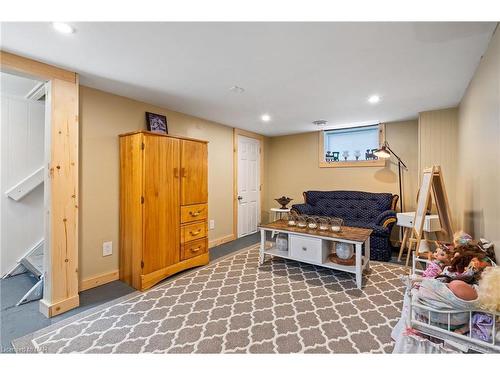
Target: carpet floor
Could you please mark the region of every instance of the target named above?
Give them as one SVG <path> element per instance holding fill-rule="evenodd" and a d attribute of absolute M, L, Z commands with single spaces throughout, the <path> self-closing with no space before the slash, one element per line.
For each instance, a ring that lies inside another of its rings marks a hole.
<path fill-rule="evenodd" d="M 381 353 L 393 351 L 390 333 L 400 314 L 404 287 L 398 276 L 404 273 L 405 267 L 388 263 L 370 262 L 371 270 L 365 275 L 363 290 L 356 289 L 354 275 L 293 261 L 268 257 L 262 266 L 258 267 L 258 246 L 254 245 L 239 252 L 165 282 L 146 292 L 136 292 L 67 319 L 14 341 L 13 345 L 17 352 L 70 353 L 290 353 Z"/>

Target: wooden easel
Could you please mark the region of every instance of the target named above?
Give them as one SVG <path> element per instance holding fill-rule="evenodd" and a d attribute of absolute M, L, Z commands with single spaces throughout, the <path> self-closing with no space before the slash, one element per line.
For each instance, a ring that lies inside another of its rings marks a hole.
<path fill-rule="evenodd" d="M 424 170 L 417 203 L 413 228 L 411 230 L 411 235 L 409 240 L 408 255 L 412 252 L 413 245 L 415 245 L 415 256 L 419 255 L 420 244 L 422 240 L 427 241 L 423 236 L 423 226 L 428 207 L 431 207 L 431 190 L 432 188 L 434 200 L 439 218 L 441 227 L 441 239 L 448 242 L 452 241 L 453 232 L 451 216 L 448 199 L 440 166 L 434 166 Z"/>

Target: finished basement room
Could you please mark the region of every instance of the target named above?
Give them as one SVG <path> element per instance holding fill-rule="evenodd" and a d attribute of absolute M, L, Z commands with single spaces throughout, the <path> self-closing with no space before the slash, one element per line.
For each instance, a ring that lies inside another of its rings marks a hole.
<path fill-rule="evenodd" d="M 276 359 L 305 367 L 332 355 L 349 364 L 357 358 L 382 358 L 388 364 L 406 357 L 374 354 L 500 354 L 500 152 L 500 35 L 497 21 L 386 22 L 369 20 L 350 22 L 134 22 L 122 21 L 35 22 L 1 21 L 1 200 L 0 346 L 3 354 L 62 354 L 102 354 L 192 354 L 193 366 L 206 360 L 236 369 L 254 356 L 229 356 L 237 360 L 230 366 L 224 356 L 205 356 L 201 354 L 287 354 Z M 150 361 L 147 356 L 123 356 L 127 360 Z M 183 356 L 166 356 L 167 361 L 182 361 Z"/>

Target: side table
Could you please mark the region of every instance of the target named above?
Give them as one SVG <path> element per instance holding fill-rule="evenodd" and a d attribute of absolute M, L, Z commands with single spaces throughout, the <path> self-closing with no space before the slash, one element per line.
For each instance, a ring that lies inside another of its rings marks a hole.
<path fill-rule="evenodd" d="M 400 248 L 398 259 L 399 262 L 401 259 L 408 240 L 409 240 L 414 223 L 415 212 L 406 212 L 402 213 L 397 213 L 397 225 L 404 228 L 404 232 L 403 237 Z M 437 232 L 441 230 L 440 222 L 438 215 L 426 215 L 423 226 L 424 236 L 427 240 L 427 233 Z M 406 259 L 406 266 L 408 266 L 410 257 L 410 251 L 408 251 Z"/>
<path fill-rule="evenodd" d="M 277 208 L 272 208 L 269 210 L 273 213 L 272 222 L 274 222 L 281 219 L 283 216 L 283 215 L 288 213 L 292 210 L 289 208 L 285 209 Z M 277 233 L 276 231 L 272 231 L 271 236 L 274 237 Z"/>

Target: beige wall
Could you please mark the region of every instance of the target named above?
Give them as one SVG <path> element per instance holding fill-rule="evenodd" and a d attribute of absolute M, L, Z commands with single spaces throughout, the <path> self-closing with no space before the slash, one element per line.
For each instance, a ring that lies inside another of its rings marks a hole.
<path fill-rule="evenodd" d="M 145 111 L 167 115 L 169 133 L 209 140 L 209 218 L 215 220 L 215 229 L 208 232 L 210 240 L 232 235 L 232 221 L 233 205 L 232 201 L 233 173 L 232 159 L 233 155 L 233 132 L 232 128 L 194 117 L 143 103 L 86 87 L 80 87 L 80 159 L 81 163 L 80 174 L 80 280 L 118 270 L 119 232 L 119 163 L 118 134 L 145 128 Z M 102 241 L 113 241 L 113 255 L 102 258 Z"/>
<path fill-rule="evenodd" d="M 457 165 L 459 174 L 457 188 L 459 223 L 476 238 L 483 237 L 495 241 L 495 247 L 497 251 L 497 259 L 500 259 L 500 34 L 498 28 L 472 79 L 459 106 L 459 120 Z"/>
<path fill-rule="evenodd" d="M 455 227 L 457 224 L 457 201 L 456 192 L 457 170 L 457 153 L 458 131 L 458 108 L 443 109 L 423 112 L 419 114 L 419 180 L 423 170 L 434 165 L 440 165 L 443 174 L 451 212 Z"/>
<path fill-rule="evenodd" d="M 295 200 L 291 203 L 303 203 L 302 192 L 308 190 L 336 190 L 340 189 L 369 191 L 374 192 L 390 192 L 399 195 L 397 165 L 394 158 L 383 167 L 322 168 L 318 168 L 318 132 L 300 134 L 270 138 L 266 161 L 267 193 L 266 209 L 279 206 L 273 199 L 286 194 Z M 407 121 L 386 124 L 386 139 L 391 147 L 409 167 L 409 171 L 404 171 L 404 178 L 405 210 L 411 210 L 414 206 L 416 195 L 417 171 L 418 159 L 417 154 L 418 150 L 417 145 L 418 127 L 417 121 Z"/>
<path fill-rule="evenodd" d="M 433 164 L 442 164 L 453 215 L 457 217 L 457 222 L 476 237 L 482 236 L 496 241 L 496 246 L 500 249 L 500 200 L 498 192 L 500 181 L 500 38 L 497 32 L 466 92 L 458 110 L 455 108 L 421 113 L 418 120 L 386 124 L 386 140 L 410 168 L 404 172 L 405 210 L 412 210 L 415 204 L 419 170 Z M 215 220 L 215 227 L 208 236 L 212 240 L 232 235 L 232 219 L 233 159 L 232 128 L 190 116 L 85 87 L 80 88 L 80 162 L 80 279 L 118 270 L 118 216 L 119 206 L 118 165 L 118 134 L 145 128 L 145 111 L 160 113 L 167 115 L 170 133 L 209 140 L 209 196 L 210 218 Z M 294 199 L 293 203 L 302 203 L 302 191 L 313 189 L 322 190 L 346 189 L 398 193 L 397 165 L 392 157 L 385 167 L 318 168 L 318 132 L 313 132 L 265 139 L 263 210 L 263 221 L 268 220 L 269 209 L 278 205 L 273 199 L 286 194 Z M 113 256 L 102 257 L 102 241 L 113 240 Z"/>

